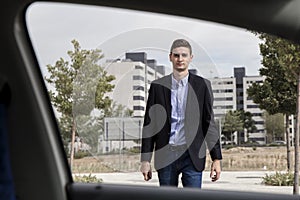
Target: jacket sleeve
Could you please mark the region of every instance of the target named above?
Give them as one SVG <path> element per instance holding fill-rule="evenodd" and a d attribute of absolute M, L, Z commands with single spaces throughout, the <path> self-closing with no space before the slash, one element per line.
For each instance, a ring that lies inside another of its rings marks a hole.
<path fill-rule="evenodd" d="M 152 83 L 149 90 L 148 96 L 145 114 L 144 119 L 142 134 L 141 151 L 141 161 L 151 161 L 152 155 L 154 148 L 154 137 L 153 133 L 150 128 L 145 128 L 148 127 L 151 123 L 153 124 L 154 123 L 151 119 L 149 111 L 151 107 L 155 104 L 155 99 L 154 86 Z"/>
<path fill-rule="evenodd" d="M 205 81 L 206 85 L 205 96 L 203 122 L 205 125 L 202 127 L 208 127 L 203 131 L 205 135 L 205 140 L 210 153 L 211 159 L 213 160 L 217 159 L 221 160 L 222 158 L 221 148 L 220 141 L 220 133 L 219 133 L 214 119 L 213 106 L 213 94 L 210 81 L 207 80 Z"/>

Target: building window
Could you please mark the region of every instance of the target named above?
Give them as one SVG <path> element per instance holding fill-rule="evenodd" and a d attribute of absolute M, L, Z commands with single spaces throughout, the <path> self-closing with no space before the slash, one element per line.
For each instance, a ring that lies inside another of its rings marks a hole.
<path fill-rule="evenodd" d="M 247 105 L 247 108 L 259 108 L 259 105 Z"/>
<path fill-rule="evenodd" d="M 232 101 L 233 99 L 233 97 L 221 97 L 217 98 L 214 98 L 215 101 Z"/>
<path fill-rule="evenodd" d="M 144 101 L 144 97 L 142 96 L 133 96 L 133 100 L 140 100 Z"/>
<path fill-rule="evenodd" d="M 233 83 L 233 81 L 219 81 L 221 82 L 216 81 L 212 83 L 214 84 L 212 85 L 232 85 Z"/>
<path fill-rule="evenodd" d="M 253 100 L 253 98 L 249 96 L 247 96 L 247 100 Z"/>
<path fill-rule="evenodd" d="M 255 121 L 255 124 L 260 125 L 264 125 L 264 121 Z"/>
<path fill-rule="evenodd" d="M 135 69 L 139 69 L 141 70 L 145 69 L 141 66 L 136 65 L 135 68 Z"/>
<path fill-rule="evenodd" d="M 236 84 L 236 87 L 239 88 L 243 88 L 243 84 Z"/>
<path fill-rule="evenodd" d="M 226 89 L 222 90 L 213 90 L 213 93 L 232 93 L 233 91 L 233 89 Z"/>
<path fill-rule="evenodd" d="M 263 116 L 263 114 L 261 113 L 252 113 L 252 116 Z"/>
<path fill-rule="evenodd" d="M 149 75 L 153 76 L 155 74 L 153 72 L 147 71 Z"/>
<path fill-rule="evenodd" d="M 133 80 L 139 80 L 144 81 L 145 80 L 143 76 L 137 75 L 133 75 Z"/>
<path fill-rule="evenodd" d="M 133 86 L 133 90 L 139 90 L 144 91 L 144 87 L 142 86 Z"/>
<path fill-rule="evenodd" d="M 142 106 L 133 106 L 133 110 L 140 110 L 144 111 L 144 107 Z"/>
<path fill-rule="evenodd" d="M 232 105 L 229 105 L 225 106 L 213 106 L 213 109 L 233 109 L 233 106 Z"/>

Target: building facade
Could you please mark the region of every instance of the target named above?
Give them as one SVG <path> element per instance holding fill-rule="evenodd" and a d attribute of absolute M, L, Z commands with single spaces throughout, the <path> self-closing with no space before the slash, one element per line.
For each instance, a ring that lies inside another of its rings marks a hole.
<path fill-rule="evenodd" d="M 229 78 L 216 78 L 210 79 L 212 86 L 213 93 L 214 97 L 214 104 L 213 108 L 214 110 L 215 118 L 220 118 L 224 116 L 228 110 L 235 110 L 237 109 L 236 98 L 236 79 L 232 77 L 227 77 Z"/>
<path fill-rule="evenodd" d="M 245 112 L 249 112 L 252 114 L 252 118 L 255 122 L 255 125 L 257 129 L 255 133 L 249 133 L 249 137 L 246 139 L 260 143 L 266 143 L 266 135 L 263 114 L 263 110 L 260 109 L 258 104 L 255 104 L 251 98 L 247 95 L 247 89 L 254 83 L 263 83 L 264 79 L 264 77 L 258 76 L 248 76 L 243 78 L 243 84 L 244 88 L 243 95 L 244 93 L 243 100 L 244 104 L 243 105 L 243 109 Z"/>
<path fill-rule="evenodd" d="M 234 143 L 238 144 L 240 143 L 247 142 L 248 140 L 257 142 L 261 144 L 265 144 L 266 140 L 266 135 L 264 127 L 263 111 L 259 107 L 258 105 L 253 102 L 251 98 L 247 94 L 247 90 L 252 83 L 262 83 L 265 77 L 257 76 L 246 76 L 246 72 L 244 67 L 240 67 L 238 68 L 234 68 L 234 76 L 230 77 L 218 78 L 218 77 L 210 79 L 212 86 L 214 98 L 214 108 L 215 117 L 217 121 L 222 121 L 222 119 L 229 110 L 243 110 L 252 114 L 252 118 L 255 122 L 255 124 L 257 131 L 253 133 L 247 133 L 246 130 L 242 132 L 238 133 L 234 133 Z M 223 124 L 219 123 L 219 130 L 222 130 L 222 125 Z M 236 135 L 239 134 L 239 137 Z"/>
<path fill-rule="evenodd" d="M 152 59 L 147 59 L 147 54 L 144 52 L 136 52 L 134 53 L 125 53 L 125 60 L 107 60 L 105 69 L 109 74 L 113 75 L 117 78 L 111 83 L 115 85 L 114 91 L 108 95 L 115 101 L 115 102 L 124 106 L 129 109 L 133 110 L 133 117 L 144 117 L 145 110 L 146 106 L 146 102 L 149 88 L 152 81 L 165 75 L 165 67 L 157 64 L 156 60 Z"/>

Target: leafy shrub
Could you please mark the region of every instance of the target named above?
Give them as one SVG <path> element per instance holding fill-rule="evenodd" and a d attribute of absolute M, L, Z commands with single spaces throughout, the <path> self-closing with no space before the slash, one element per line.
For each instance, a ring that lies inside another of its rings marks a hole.
<path fill-rule="evenodd" d="M 91 174 L 87 175 L 79 176 L 75 175 L 74 178 L 74 182 L 89 183 L 100 183 L 104 181 L 100 178 L 98 178 L 94 175 L 93 177 Z"/>
<path fill-rule="evenodd" d="M 77 159 L 82 159 L 80 158 L 91 156 L 90 152 L 86 151 L 79 151 L 75 153 L 74 154 L 74 158 Z"/>
<path fill-rule="evenodd" d="M 263 182 L 265 185 L 280 186 L 293 186 L 294 182 L 294 175 L 292 173 L 288 172 L 284 173 L 276 172 L 276 173 L 271 175 L 267 175 L 264 177 L 263 178 Z"/>
<path fill-rule="evenodd" d="M 141 152 L 141 150 L 139 146 L 134 146 L 136 147 L 133 147 L 129 149 L 129 153 L 137 154 Z"/>

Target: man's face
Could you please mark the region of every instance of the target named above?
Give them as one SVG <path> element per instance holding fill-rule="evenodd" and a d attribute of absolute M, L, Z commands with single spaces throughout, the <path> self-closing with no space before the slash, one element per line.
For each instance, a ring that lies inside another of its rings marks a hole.
<path fill-rule="evenodd" d="M 192 61 L 193 55 L 190 54 L 190 50 L 188 48 L 184 47 L 178 47 L 173 49 L 169 56 L 171 63 L 172 61 L 173 66 L 173 70 L 175 70 L 179 72 L 188 71 L 188 67 L 190 62 Z"/>

